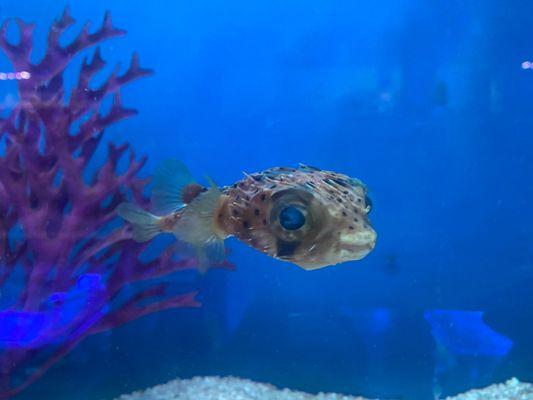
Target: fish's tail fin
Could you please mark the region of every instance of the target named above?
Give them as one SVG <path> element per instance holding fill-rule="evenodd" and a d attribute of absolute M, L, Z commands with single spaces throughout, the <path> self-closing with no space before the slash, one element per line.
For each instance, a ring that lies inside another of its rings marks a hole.
<path fill-rule="evenodd" d="M 184 209 L 179 221 L 174 228 L 174 233 L 177 239 L 185 242 L 191 244 L 196 251 L 197 257 L 199 264 L 198 268 L 200 272 L 206 272 L 210 264 L 222 262 L 225 257 L 224 238 L 219 235 L 215 227 L 215 216 L 220 203 L 221 192 L 215 184 L 211 181 L 211 186 L 207 191 L 202 193 L 189 204 Z"/>
<path fill-rule="evenodd" d="M 117 208 L 117 212 L 119 216 L 130 223 L 131 223 L 133 230 L 133 239 L 138 242 L 147 242 L 161 232 L 160 224 L 159 223 L 161 218 L 152 214 L 133 204 L 129 203 L 120 203 Z"/>

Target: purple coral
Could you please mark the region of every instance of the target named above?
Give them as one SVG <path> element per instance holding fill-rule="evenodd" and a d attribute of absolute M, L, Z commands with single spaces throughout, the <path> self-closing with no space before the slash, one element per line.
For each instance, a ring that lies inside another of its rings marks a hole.
<path fill-rule="evenodd" d="M 146 159 L 137 160 L 129 145 L 109 145 L 106 162 L 95 171 L 91 179 L 83 179 L 89 172 L 88 164 L 101 142 L 104 129 L 115 122 L 135 114 L 135 110 L 123 108 L 120 97 L 120 89 L 131 81 L 149 75 L 150 71 L 140 67 L 137 55 L 133 56 L 128 70 L 120 76 L 116 71 L 97 89 L 90 88 L 91 78 L 106 65 L 97 47 L 90 62 L 86 58 L 67 102 L 64 95 L 63 72 L 76 54 L 104 40 L 123 35 L 124 31 L 114 27 L 107 12 L 100 29 L 90 34 L 87 24 L 73 42 L 66 46 L 59 45 L 60 35 L 74 22 L 67 9 L 49 30 L 45 57 L 35 65 L 29 61 L 33 43 L 33 25 L 16 20 L 21 35 L 18 43 L 12 44 L 6 39 L 7 21 L 0 27 L 0 45 L 16 71 L 24 71 L 29 78 L 18 81 L 19 103 L 5 120 L 0 120 L 0 140 L 5 140 L 5 150 L 0 155 L 0 289 L 16 276 L 21 276 L 21 289 L 6 309 L 0 311 L 0 398 L 8 398 L 24 389 L 87 336 L 115 327 L 149 313 L 176 307 L 196 307 L 195 293 L 168 295 L 163 284 L 154 283 L 134 293 L 123 290 L 128 284 L 160 277 L 171 272 L 194 267 L 197 261 L 192 257 L 174 258 L 175 248 L 169 246 L 157 257 L 148 262 L 140 262 L 139 257 L 146 247 L 131 240 L 131 232 L 115 220 L 115 207 L 129 195 L 139 204 L 147 205 L 148 201 L 142 194 L 147 181 L 137 177 Z M 112 107 L 105 115 L 99 110 L 106 96 L 112 96 Z M 129 152 L 126 170 L 119 174 L 118 163 L 126 157 Z M 24 367 L 30 365 L 36 372 L 24 377 Z M 115 304 L 119 292 L 127 300 Z"/>

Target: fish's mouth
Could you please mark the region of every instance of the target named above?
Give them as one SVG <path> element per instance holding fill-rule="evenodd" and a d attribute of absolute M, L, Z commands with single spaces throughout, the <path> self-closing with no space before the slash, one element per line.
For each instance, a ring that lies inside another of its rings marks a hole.
<path fill-rule="evenodd" d="M 294 258 L 286 258 L 285 260 L 293 263 L 306 270 L 314 270 L 344 262 L 360 260 L 370 253 L 374 248 L 376 243 L 377 233 L 370 227 L 360 232 L 354 232 L 350 231 L 340 235 L 335 241 L 325 241 L 318 247 L 313 246 L 314 251 L 312 255 L 308 252 L 301 252 Z"/>
<path fill-rule="evenodd" d="M 353 260 L 358 260 L 363 258 L 373 250 L 376 244 L 377 234 L 373 229 L 368 229 L 363 231 L 351 233 L 347 233 L 340 236 L 339 241 L 339 258 L 344 261 Z"/>

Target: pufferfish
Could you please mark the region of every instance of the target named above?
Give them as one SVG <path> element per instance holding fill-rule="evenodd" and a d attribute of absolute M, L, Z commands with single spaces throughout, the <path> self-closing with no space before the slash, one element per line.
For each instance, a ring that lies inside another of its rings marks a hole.
<path fill-rule="evenodd" d="M 177 160 L 167 160 L 157 170 L 153 178 L 152 203 L 155 215 L 129 203 L 122 203 L 117 207 L 118 214 L 132 225 L 134 241 L 145 242 L 162 232 L 173 233 L 178 240 L 191 244 L 196 251 L 200 269 L 205 270 L 210 264 L 222 261 L 225 257 L 224 240 L 233 236 L 248 245 L 274 258 L 295 264 L 307 271 L 365 257 L 375 246 L 377 234 L 370 224 L 368 216 L 372 206 L 366 187 L 361 181 L 344 175 L 301 164 L 298 168 L 275 167 L 258 173 L 248 174 L 241 180 L 230 186 L 219 187 L 209 179 L 210 187 L 204 187 L 195 181 L 183 163 Z"/>

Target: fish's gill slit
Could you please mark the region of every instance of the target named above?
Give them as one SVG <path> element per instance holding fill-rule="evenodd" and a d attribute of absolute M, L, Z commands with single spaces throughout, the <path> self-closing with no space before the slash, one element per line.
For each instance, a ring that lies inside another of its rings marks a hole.
<path fill-rule="evenodd" d="M 281 239 L 278 239 L 277 244 L 277 256 L 281 258 L 285 258 L 293 256 L 296 250 L 300 245 L 301 243 L 297 241 L 292 242 L 288 241 L 285 241 Z"/>

